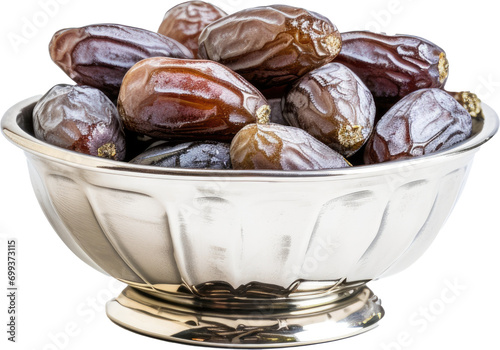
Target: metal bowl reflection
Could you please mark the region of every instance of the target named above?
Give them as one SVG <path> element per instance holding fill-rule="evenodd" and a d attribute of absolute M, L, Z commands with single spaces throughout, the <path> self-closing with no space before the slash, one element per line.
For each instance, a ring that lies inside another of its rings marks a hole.
<path fill-rule="evenodd" d="M 484 105 L 485 118 L 474 121 L 473 137 L 450 149 L 414 159 L 337 170 L 298 172 L 260 171 L 231 171 L 157 168 L 112 161 L 75 153 L 46 144 L 32 137 L 31 110 L 38 97 L 34 97 L 21 102 L 10 109 L 2 120 L 2 130 L 7 138 L 26 152 L 33 187 L 42 209 L 55 230 L 68 247 L 87 264 L 128 284 L 128 288 L 116 299 L 108 303 L 108 314 L 113 321 L 135 331 L 161 338 L 196 344 L 235 347 L 261 347 L 299 345 L 331 340 L 359 333 L 373 327 L 384 314 L 379 301 L 364 284 L 369 281 L 403 270 L 419 258 L 434 239 L 451 211 L 465 182 L 474 154 L 498 130 L 498 118 L 493 110 Z"/>

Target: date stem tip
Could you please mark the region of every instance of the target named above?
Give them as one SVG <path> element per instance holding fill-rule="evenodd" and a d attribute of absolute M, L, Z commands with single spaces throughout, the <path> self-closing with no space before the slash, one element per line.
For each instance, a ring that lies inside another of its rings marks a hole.
<path fill-rule="evenodd" d="M 468 91 L 464 91 L 458 92 L 452 94 L 455 99 L 468 111 L 472 118 L 482 118 L 484 117 L 481 104 L 481 101 L 476 94 Z"/>
<path fill-rule="evenodd" d="M 353 148 L 351 147 L 360 148 L 364 141 L 364 137 L 362 133 L 363 126 L 359 125 L 353 125 L 355 126 L 348 125 L 344 126 L 344 125 L 339 128 L 338 134 L 338 139 L 340 144 L 346 148 Z"/>
<path fill-rule="evenodd" d="M 336 56 L 340 53 L 341 49 L 342 43 L 340 38 L 334 35 L 330 35 L 325 38 L 325 46 L 332 56 Z"/>
<path fill-rule="evenodd" d="M 448 76 L 449 70 L 449 63 L 444 52 L 441 52 L 439 58 L 438 66 L 439 76 L 440 83 L 443 83 Z"/>
<path fill-rule="evenodd" d="M 104 158 L 112 159 L 116 159 L 116 145 L 113 143 L 106 143 L 98 148 L 98 156 Z"/>
<path fill-rule="evenodd" d="M 271 109 L 269 105 L 264 105 L 260 107 L 259 108 L 256 113 L 256 118 L 257 124 L 269 124 L 270 120 Z"/>

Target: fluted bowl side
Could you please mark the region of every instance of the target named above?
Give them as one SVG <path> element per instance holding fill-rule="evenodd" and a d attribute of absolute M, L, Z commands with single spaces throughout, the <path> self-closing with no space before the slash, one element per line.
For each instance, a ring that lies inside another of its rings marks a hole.
<path fill-rule="evenodd" d="M 8 111 L 2 120 L 2 129 L 7 138 L 26 151 L 32 184 L 43 211 L 59 236 L 76 255 L 93 267 L 131 285 L 159 291 L 169 291 L 170 286 L 183 285 L 192 290 L 211 282 L 223 283 L 235 289 L 255 283 L 277 286 L 287 289 L 298 281 L 315 281 L 329 285 L 371 280 L 402 270 L 419 258 L 436 236 L 452 209 L 465 182 L 474 154 L 498 130 L 498 117 L 488 106 L 484 106 L 485 118 L 474 122 L 474 136 L 451 149 L 415 159 L 336 170 L 304 172 L 230 171 L 155 168 L 96 158 L 57 148 L 35 139 L 30 132 L 31 110 L 36 97 L 21 102 Z"/>

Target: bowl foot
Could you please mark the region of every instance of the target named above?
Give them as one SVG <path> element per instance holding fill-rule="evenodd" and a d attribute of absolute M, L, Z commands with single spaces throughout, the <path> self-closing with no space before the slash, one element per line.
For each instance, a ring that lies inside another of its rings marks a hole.
<path fill-rule="evenodd" d="M 173 303 L 129 286 L 121 293 L 119 297 L 108 302 L 106 308 L 107 315 L 114 322 L 127 329 L 149 336 L 172 341 L 197 345 L 236 348 L 256 348 L 279 347 L 305 345 L 341 339 L 362 333 L 375 327 L 384 314 L 380 302 L 370 289 L 363 285 L 338 295 L 335 301 L 326 303 L 320 302 L 315 306 L 308 297 L 308 307 L 301 308 L 294 302 L 288 309 L 283 307 L 285 301 L 253 300 L 255 308 L 249 310 L 248 305 L 240 309 L 214 308 L 216 301 L 210 300 L 211 308 L 205 308 L 203 298 L 191 306 Z"/>

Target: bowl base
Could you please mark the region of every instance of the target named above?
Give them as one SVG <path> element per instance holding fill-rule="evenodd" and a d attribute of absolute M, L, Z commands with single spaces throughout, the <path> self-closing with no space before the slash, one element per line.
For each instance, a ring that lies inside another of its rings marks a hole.
<path fill-rule="evenodd" d="M 228 308 L 222 304 L 218 309 L 216 300 L 209 300 L 210 308 L 204 307 L 208 304 L 201 298 L 194 304 L 190 306 L 174 303 L 129 286 L 121 293 L 119 297 L 108 302 L 106 306 L 107 315 L 115 323 L 127 329 L 152 337 L 195 345 L 235 348 L 262 348 L 307 345 L 341 339 L 362 333 L 375 327 L 384 314 L 380 301 L 367 286 L 363 285 L 352 289 L 327 303 L 319 302 L 315 306 L 310 297 L 304 298 L 308 307 L 300 309 L 295 302 L 286 307 L 286 299 L 266 300 L 251 300 L 256 308 L 248 309 L 248 302 L 245 308 Z"/>

